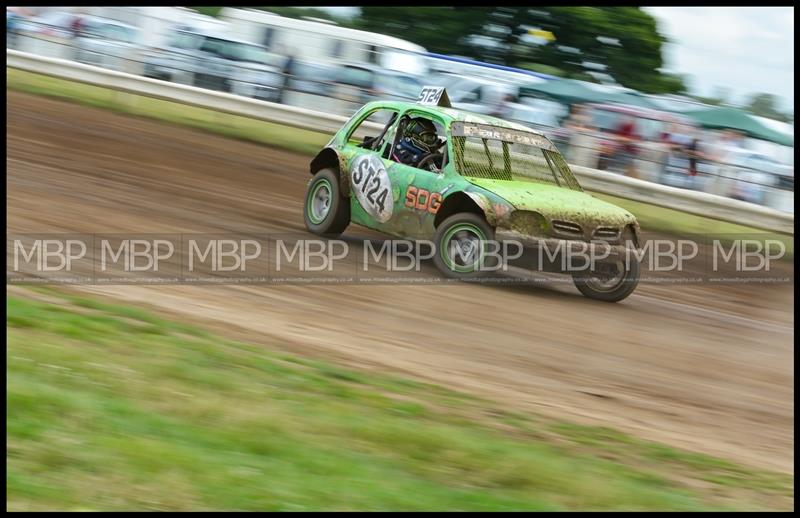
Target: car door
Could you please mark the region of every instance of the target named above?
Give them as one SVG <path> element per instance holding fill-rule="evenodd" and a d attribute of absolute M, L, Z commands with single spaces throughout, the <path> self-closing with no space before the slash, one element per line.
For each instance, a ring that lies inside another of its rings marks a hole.
<path fill-rule="evenodd" d="M 393 235 L 420 239 L 431 238 L 434 232 L 434 220 L 447 189 L 452 185 L 452 181 L 445 176 L 446 161 L 442 163 L 440 169 L 436 170 L 415 167 L 398 162 L 391 154 L 387 153 L 390 162 L 388 174 L 394 188 L 399 195 L 392 216 L 384 225 L 384 231 Z M 446 127 L 442 121 L 412 110 L 401 117 L 400 122 L 406 117 L 418 117 L 423 116 L 434 122 L 440 139 L 446 138 Z M 447 160 L 446 143 L 439 150 L 444 154 L 443 159 Z M 387 143 L 387 147 L 397 144 L 396 134 L 391 142 Z"/>
<path fill-rule="evenodd" d="M 395 210 L 396 202 L 400 195 L 399 187 L 391 181 L 387 170 L 395 163 L 388 159 L 388 149 L 387 144 L 393 136 L 393 129 L 398 117 L 398 111 L 387 108 L 376 108 L 359 116 L 339 151 L 340 156 L 347 165 L 346 175 L 349 179 L 351 214 L 351 222 L 381 231 L 390 219 Z"/>
<path fill-rule="evenodd" d="M 377 109 L 364 115 L 352 131 L 340 152 L 347 162 L 351 199 L 351 222 L 395 236 L 419 238 L 432 236 L 433 222 L 447 186 L 451 183 L 446 180 L 444 174 L 420 169 L 403 164 L 394 159 L 391 152 L 395 144 L 398 122 L 402 118 L 393 110 L 389 123 L 380 130 L 373 126 L 372 133 L 363 130 L 370 118 L 381 110 Z M 437 120 L 442 127 L 440 137 L 444 135 L 444 124 Z M 364 140 L 365 136 L 375 138 L 371 141 Z"/>

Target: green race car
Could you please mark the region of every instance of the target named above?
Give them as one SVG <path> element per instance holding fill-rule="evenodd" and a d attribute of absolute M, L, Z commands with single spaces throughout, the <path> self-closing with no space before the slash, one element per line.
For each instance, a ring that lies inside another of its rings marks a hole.
<path fill-rule="evenodd" d="M 526 253 L 516 263 L 565 273 L 563 255 L 574 248 L 598 251 L 599 260 L 588 269 L 569 269 L 577 288 L 587 297 L 616 302 L 631 294 L 639 281 L 639 263 L 625 253 L 640 246 L 639 225 L 632 213 L 584 193 L 561 154 L 544 135 L 519 124 L 450 108 L 445 90 L 426 86 L 417 102 L 369 102 L 354 114 L 310 163 L 311 180 L 306 191 L 304 217 L 307 228 L 318 236 L 337 237 L 352 222 L 396 237 L 430 241 L 435 248 L 433 262 L 447 277 L 468 278 L 484 275 L 494 255 L 489 245 L 512 241 L 521 244 Z M 548 247 L 548 254 L 534 253 Z"/>

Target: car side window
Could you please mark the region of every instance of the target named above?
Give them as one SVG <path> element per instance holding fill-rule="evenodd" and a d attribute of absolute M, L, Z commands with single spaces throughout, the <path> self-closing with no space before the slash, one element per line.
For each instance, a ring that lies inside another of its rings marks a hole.
<path fill-rule="evenodd" d="M 397 128 L 388 153 L 384 157 L 396 162 L 430 172 L 440 173 L 448 163 L 447 151 L 447 135 L 445 126 L 439 121 L 422 114 L 411 112 L 404 115 L 398 123 Z M 412 119 L 424 119 L 430 121 L 435 128 L 436 132 L 435 140 L 427 144 L 425 149 L 419 148 L 415 145 L 408 146 L 408 142 L 404 142 L 405 127 Z"/>
<path fill-rule="evenodd" d="M 398 115 L 395 110 L 385 109 L 378 109 L 372 112 L 357 125 L 350 133 L 347 139 L 348 143 L 353 144 L 362 148 L 380 152 L 384 150 L 388 137 L 389 129 L 394 123 Z"/>

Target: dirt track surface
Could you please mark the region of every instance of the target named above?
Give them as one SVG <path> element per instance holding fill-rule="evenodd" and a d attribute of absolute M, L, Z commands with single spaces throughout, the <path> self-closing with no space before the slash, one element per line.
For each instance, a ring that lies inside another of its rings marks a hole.
<path fill-rule="evenodd" d="M 74 289 L 142 304 L 240 338 L 366 368 L 402 373 L 491 399 L 502 409 L 534 412 L 576 422 L 614 427 L 641 437 L 793 474 L 793 285 L 711 286 L 641 285 L 633 296 L 616 305 L 585 300 L 570 284 L 553 287 L 494 287 L 473 285 L 189 286 L 81 286 Z M 176 232 L 305 233 L 301 211 L 309 158 L 274 149 L 43 98 L 8 92 L 7 141 L 8 232 L 159 233 Z M 353 226 L 346 233 L 359 236 L 378 235 Z"/>

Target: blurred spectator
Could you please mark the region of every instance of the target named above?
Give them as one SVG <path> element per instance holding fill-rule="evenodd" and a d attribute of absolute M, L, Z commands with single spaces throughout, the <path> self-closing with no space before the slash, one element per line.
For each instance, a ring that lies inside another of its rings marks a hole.
<path fill-rule="evenodd" d="M 720 133 L 711 158 L 717 163 L 710 171 L 710 177 L 706 183 L 705 191 L 714 194 L 722 196 L 730 196 L 734 185 L 734 179 L 737 173 L 737 157 L 744 152 L 744 147 L 736 131 L 732 130 L 725 130 Z"/>
<path fill-rule="evenodd" d="M 752 203 L 764 204 L 768 192 L 772 193 L 780 182 L 777 172 L 780 166 L 766 155 L 752 151 L 746 144 L 745 135 L 738 131 L 731 130 L 725 133 L 720 159 L 724 163 L 720 164 L 721 171 L 717 179 L 722 186 L 716 186 L 717 191 L 721 191 L 722 195 L 735 199 Z"/>
<path fill-rule="evenodd" d="M 668 132 L 664 137 L 665 142 L 668 147 L 667 161 L 661 183 L 675 187 L 686 188 L 691 188 L 693 184 L 692 172 L 692 159 L 694 151 L 697 147 L 694 143 L 694 139 L 683 129 L 672 123 Z"/>
<path fill-rule="evenodd" d="M 82 17 L 78 16 L 74 16 L 74 17 L 70 24 L 70 32 L 71 38 L 76 38 L 82 35 L 83 27 L 83 21 Z"/>
<path fill-rule="evenodd" d="M 511 104 L 516 102 L 515 97 L 511 94 L 505 94 L 500 97 L 498 103 L 495 105 L 489 115 L 494 116 L 500 118 L 506 119 L 510 118 L 511 113 Z"/>
<path fill-rule="evenodd" d="M 699 160 L 703 158 L 703 154 L 700 148 L 700 139 L 695 135 L 690 135 L 690 142 L 687 148 L 689 160 L 689 166 L 688 173 L 692 178 L 697 176 Z"/>
<path fill-rule="evenodd" d="M 578 131 L 584 131 L 589 129 L 591 123 L 591 119 L 586 106 L 582 104 L 575 104 L 571 106 L 570 112 L 566 120 L 564 121 L 564 125 L 570 129 Z"/>
<path fill-rule="evenodd" d="M 619 145 L 617 148 L 615 159 L 618 165 L 626 176 L 637 177 L 634 164 L 637 153 L 637 145 L 641 138 L 637 131 L 636 124 L 634 118 L 630 116 L 625 116 L 621 121 L 615 132 Z"/>
<path fill-rule="evenodd" d="M 580 104 L 576 104 L 572 106 L 570 114 L 565 121 L 563 126 L 567 134 L 568 141 L 567 158 L 568 162 L 572 164 L 584 167 L 595 167 L 597 163 L 596 139 L 590 134 L 594 129 L 592 125 L 592 121 L 589 109 L 584 105 Z"/>
<path fill-rule="evenodd" d="M 293 51 L 288 51 L 286 59 L 282 68 L 283 82 L 278 95 L 276 103 L 282 103 L 284 98 L 284 93 L 289 87 L 295 63 L 295 59 Z"/>

